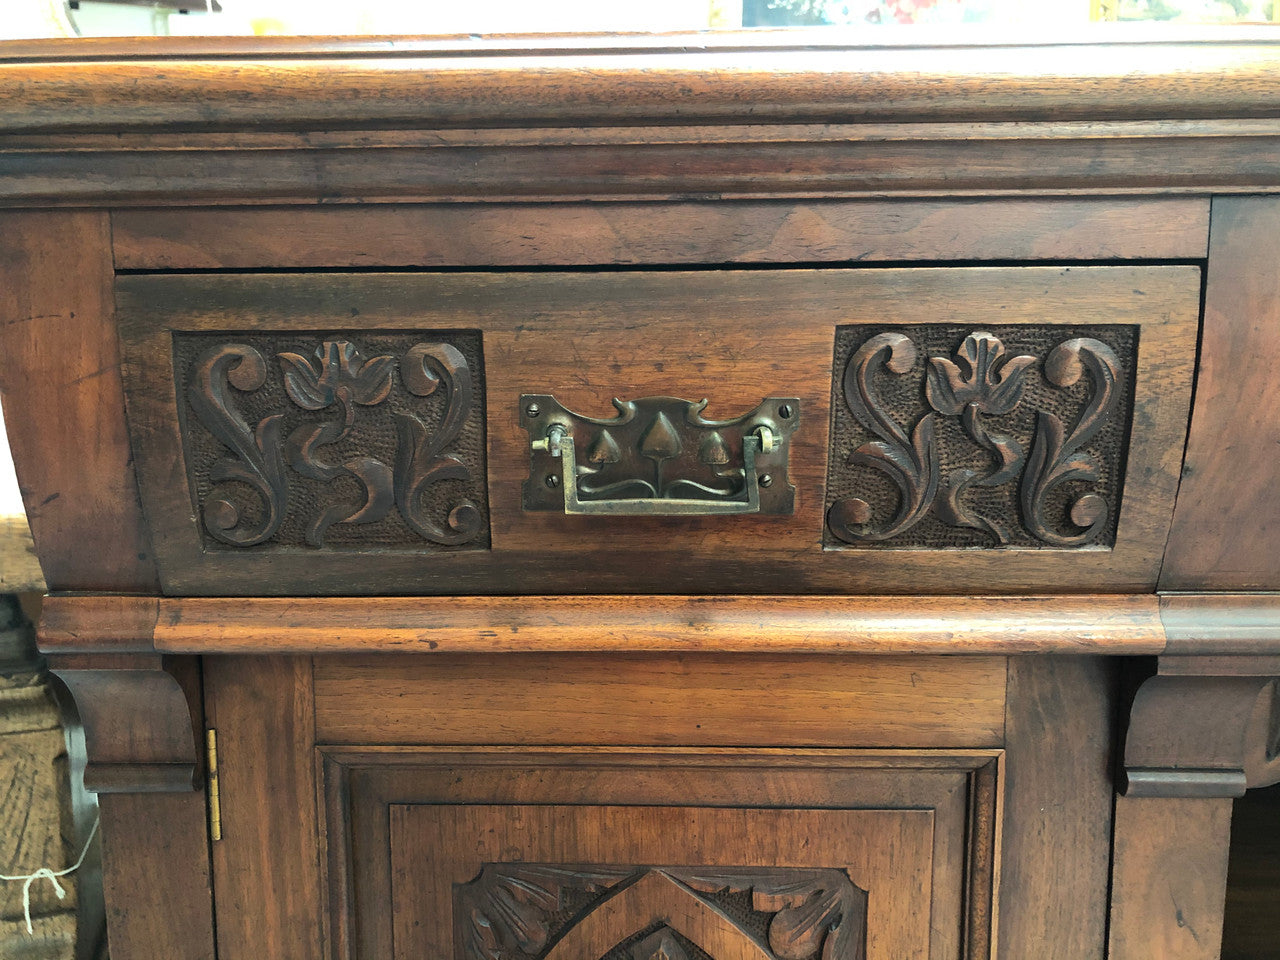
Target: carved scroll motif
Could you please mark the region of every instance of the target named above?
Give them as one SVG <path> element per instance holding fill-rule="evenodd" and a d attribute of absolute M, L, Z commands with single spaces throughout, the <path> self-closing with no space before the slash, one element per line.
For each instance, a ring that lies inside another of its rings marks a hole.
<path fill-rule="evenodd" d="M 1045 502 L 1051 491 L 1060 484 L 1073 480 L 1093 481 L 1098 477 L 1098 466 L 1095 458 L 1083 449 L 1114 409 L 1120 362 L 1111 348 L 1096 339 L 1078 338 L 1059 344 L 1045 360 L 1045 377 L 1059 387 L 1070 387 L 1087 370 L 1093 385 L 1093 395 L 1069 435 L 1059 417 L 1043 410 L 1038 413 L 1037 432 L 1021 487 L 1021 499 L 1025 523 L 1040 539 L 1057 546 L 1074 546 L 1089 542 L 1095 537 L 1106 520 L 1108 505 L 1103 497 L 1090 493 L 1076 497 L 1070 509 L 1070 522 L 1083 530 L 1079 533 L 1063 534 L 1051 528 L 1045 520 Z"/>
<path fill-rule="evenodd" d="M 865 929 L 866 893 L 855 887 L 843 871 L 832 869 L 805 870 L 781 869 L 766 871 L 743 868 L 685 875 L 681 877 L 691 888 L 706 893 L 750 891 L 755 911 L 772 914 L 768 924 L 768 945 L 778 960 L 807 960 L 818 957 L 828 960 L 853 960 L 862 957 Z"/>
<path fill-rule="evenodd" d="M 486 864 L 478 877 L 458 890 L 457 904 L 464 917 L 464 950 L 467 957 L 476 960 L 505 960 L 512 957 L 537 957 L 542 954 L 554 931 L 556 915 L 564 912 L 575 899 L 600 893 L 627 877 L 632 871 L 626 868 L 585 869 L 536 864 Z"/>
<path fill-rule="evenodd" d="M 234 455 L 219 457 L 209 471 L 210 480 L 217 485 L 204 501 L 201 512 L 206 529 L 217 540 L 232 546 L 253 546 L 264 542 L 275 534 L 283 520 L 289 494 L 280 444 L 284 415 L 275 413 L 262 419 L 252 431 L 232 399 L 230 387 L 249 393 L 266 383 L 267 366 L 260 352 L 248 345 L 233 343 L 211 347 L 201 354 L 194 366 L 187 397 L 200 422 Z M 255 522 L 244 522 L 234 494 L 220 485 L 235 481 L 248 485 L 261 500 L 261 518 Z"/>
<path fill-rule="evenodd" d="M 899 489 L 899 507 L 895 516 L 881 524 L 872 521 L 870 504 L 856 497 L 834 503 L 829 514 L 829 524 L 839 537 L 847 530 L 854 539 L 886 540 L 915 525 L 930 510 L 938 489 L 938 461 L 934 438 L 933 413 L 926 414 L 916 425 L 909 438 L 887 409 L 876 400 L 871 383 L 872 372 L 880 366 L 897 375 L 907 374 L 916 363 L 917 351 L 909 339 L 897 333 L 884 333 L 871 338 L 851 358 L 844 372 L 844 398 L 858 421 L 881 440 L 857 447 L 849 458 L 850 463 L 864 463 L 886 473 Z"/>
<path fill-rule="evenodd" d="M 841 450 L 841 409 L 835 409 L 829 486 L 844 486 L 828 505 L 828 535 L 847 545 L 894 541 L 913 546 L 977 546 L 1006 545 L 1072 547 L 1099 543 L 1114 526 L 1126 423 L 1115 426 L 1125 396 L 1125 365 L 1112 347 L 1094 336 L 1060 339 L 1045 351 L 1043 362 L 1029 353 L 1010 354 L 1000 336 L 988 331 L 969 331 L 953 356 L 929 355 L 922 378 L 917 372 L 920 349 L 912 336 L 896 330 L 866 336 L 848 356 L 838 399 L 858 426 L 878 439 Z M 889 477 L 897 491 L 893 507 L 857 491 L 850 470 L 866 465 Z M 979 540 L 959 540 L 944 533 L 947 528 L 976 531 Z M 910 328 L 918 340 L 939 340 L 926 328 Z M 1112 494 L 1080 488 L 1083 484 L 1101 485 L 1105 476 Z M 1042 343 L 1055 328 L 1039 328 L 1032 339 Z M 1133 343 L 1129 328 L 1109 328 L 1124 332 L 1120 339 Z M 1075 404 L 1075 416 L 1054 412 Z"/>
<path fill-rule="evenodd" d="M 441 452 L 456 440 L 472 405 L 472 380 L 464 356 L 450 344 L 417 344 L 408 351 L 401 368 L 402 377 L 408 390 L 416 396 L 429 397 L 443 382 L 447 406 L 442 423 L 433 432 L 413 414 L 399 414 L 396 418 L 399 447 L 395 475 L 395 501 L 406 523 L 421 536 L 436 543 L 452 545 L 468 542 L 479 533 L 484 519 L 475 503 L 464 499 L 452 507 L 447 518 L 448 529 L 434 523 L 422 509 L 421 496 L 426 487 L 446 479 L 465 480 L 470 478 L 470 470 L 461 460 Z"/>
<path fill-rule="evenodd" d="M 855 886 L 846 873 L 838 869 L 649 867 L 566 867 L 537 864 L 487 864 L 475 881 L 458 887 L 455 902 L 466 960 L 555 960 L 588 955 L 605 960 L 694 960 L 728 954 L 762 960 L 864 960 L 866 933 L 866 893 Z"/>
<path fill-rule="evenodd" d="M 208 535 L 232 547 L 265 544 L 323 547 L 332 530 L 350 525 L 369 528 L 372 546 L 422 541 L 449 547 L 473 542 L 487 532 L 483 499 L 482 415 L 477 413 L 471 367 L 465 354 L 450 342 L 410 342 L 405 335 L 385 335 L 380 340 L 398 339 L 406 349 L 367 356 L 350 340 L 325 340 L 311 350 L 277 350 L 275 377 L 262 348 L 238 342 L 206 348 L 190 367 L 187 395 L 194 418 L 219 443 L 217 458 L 206 474 L 215 487 L 204 492 L 201 514 Z M 210 447 L 189 428 L 182 435 L 189 459 L 196 462 L 197 497 L 201 494 L 200 467 Z M 466 428 L 482 439 L 468 444 L 476 453 L 467 459 L 453 452 Z M 261 510 L 245 502 L 245 492 L 226 483 L 234 480 L 250 486 L 262 504 Z M 267 413 L 252 432 L 241 410 L 250 407 Z M 346 533 L 343 544 L 361 542 Z M 425 405 L 415 399 L 437 397 Z"/>

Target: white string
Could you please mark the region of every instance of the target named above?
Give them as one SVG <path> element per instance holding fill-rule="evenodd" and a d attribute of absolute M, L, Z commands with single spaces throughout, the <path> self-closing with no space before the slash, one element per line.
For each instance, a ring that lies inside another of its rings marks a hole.
<path fill-rule="evenodd" d="M 0 874 L 0 881 L 23 881 L 23 905 L 27 934 L 34 935 L 30 906 L 30 888 L 35 881 L 42 879 L 48 880 L 53 886 L 58 899 L 65 900 L 66 892 L 59 879 L 72 873 L 82 866 L 99 826 L 99 818 L 95 818 L 93 826 L 76 863 L 72 866 L 57 872 L 53 871 L 47 867 L 43 867 L 28 875 L 9 876 Z"/>

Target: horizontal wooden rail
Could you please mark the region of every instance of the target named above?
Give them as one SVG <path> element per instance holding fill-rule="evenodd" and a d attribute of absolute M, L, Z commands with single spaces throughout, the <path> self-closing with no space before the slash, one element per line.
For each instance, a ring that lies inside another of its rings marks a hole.
<path fill-rule="evenodd" d="M 1084 595 L 1065 597 L 675 597 L 671 596 L 237 599 L 233 604 L 218 598 L 49 597 L 40 636 L 44 651 L 61 653 L 145 649 L 166 653 L 212 653 L 503 652 L 594 652 L 929 653 L 982 654 L 1049 653 L 1151 655 L 1165 651 L 1166 637 L 1156 596 Z M 1272 618 L 1280 642 L 1280 601 Z"/>

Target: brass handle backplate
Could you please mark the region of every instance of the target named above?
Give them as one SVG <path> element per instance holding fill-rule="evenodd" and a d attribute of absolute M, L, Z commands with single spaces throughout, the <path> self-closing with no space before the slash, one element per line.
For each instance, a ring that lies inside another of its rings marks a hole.
<path fill-rule="evenodd" d="M 748 414 L 732 420 L 714 421 L 701 417 L 707 401 L 690 401 L 667 397 L 652 397 L 629 401 L 613 400 L 618 416 L 600 420 L 571 412 L 549 395 L 525 395 L 520 398 L 521 426 L 530 434 L 530 475 L 523 489 L 523 506 L 526 511 L 559 511 L 572 515 L 637 516 L 692 516 L 746 514 L 788 515 L 794 513 L 794 487 L 788 480 L 789 441 L 800 421 L 798 398 L 767 398 Z"/>

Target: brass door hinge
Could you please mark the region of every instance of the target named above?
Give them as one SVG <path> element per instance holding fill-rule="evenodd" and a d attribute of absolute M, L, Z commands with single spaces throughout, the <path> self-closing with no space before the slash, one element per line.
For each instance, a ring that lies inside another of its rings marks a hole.
<path fill-rule="evenodd" d="M 206 762 L 207 796 L 210 836 L 212 841 L 221 841 L 222 825 L 219 790 L 216 730 L 211 728 L 206 731 Z"/>

